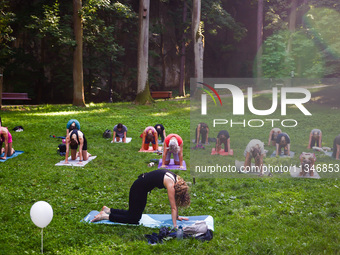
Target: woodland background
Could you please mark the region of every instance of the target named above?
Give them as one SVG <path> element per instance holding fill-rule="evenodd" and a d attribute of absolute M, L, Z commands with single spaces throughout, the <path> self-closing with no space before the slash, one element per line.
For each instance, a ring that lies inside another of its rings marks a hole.
<path fill-rule="evenodd" d="M 340 76 L 340 42 L 338 36 L 340 32 L 340 3 L 335 0 L 199 0 L 201 4 L 201 13 L 199 31 L 204 43 L 204 53 L 203 76 L 208 78 L 221 77 L 225 78 L 236 77 L 246 78 L 253 77 L 331 78 Z M 2 0 L 0 4 L 0 73 L 3 73 L 3 92 L 28 92 L 33 104 L 52 103 L 71 103 L 73 96 L 73 55 L 77 44 L 74 35 L 74 9 L 72 1 L 40 0 Z M 138 0 L 111 1 L 107 0 L 82 0 L 78 14 L 82 19 L 83 59 L 83 88 L 86 102 L 133 101 L 137 93 L 138 9 L 140 4 Z M 185 92 L 189 92 L 189 79 L 195 77 L 194 62 L 193 37 L 191 31 L 193 3 L 198 1 L 174 0 L 150 0 L 149 53 L 148 82 L 151 90 L 173 90 L 174 94 L 185 94 L 179 90 L 181 82 Z M 186 64 L 181 66 L 183 59 Z"/>

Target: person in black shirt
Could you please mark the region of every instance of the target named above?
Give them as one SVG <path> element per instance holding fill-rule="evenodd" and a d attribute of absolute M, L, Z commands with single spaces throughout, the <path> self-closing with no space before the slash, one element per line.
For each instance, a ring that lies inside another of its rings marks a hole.
<path fill-rule="evenodd" d="M 83 159 L 85 162 L 91 156 L 87 151 L 87 141 L 84 134 L 80 130 L 74 129 L 66 136 L 66 145 L 65 164 L 68 164 L 68 161 L 69 151 L 71 147 L 71 159 L 74 160 L 79 156 L 79 164 L 82 164 Z M 79 144 L 79 153 L 77 153 L 78 146 Z"/>
<path fill-rule="evenodd" d="M 215 148 L 216 152 L 219 152 L 222 148 L 222 144 L 224 144 L 224 150 L 225 152 L 229 152 L 230 150 L 230 138 L 229 134 L 227 130 L 221 130 L 218 134 L 217 136 Z"/>
<path fill-rule="evenodd" d="M 208 125 L 205 123 L 199 123 L 196 129 L 196 144 L 198 145 L 200 138 L 201 135 L 201 144 L 208 144 L 208 140 L 209 130 Z"/>
<path fill-rule="evenodd" d="M 279 156 L 281 153 L 282 147 L 284 150 L 284 155 L 290 155 L 290 139 L 287 133 L 281 133 L 277 136 L 276 143 L 276 156 Z"/>
<path fill-rule="evenodd" d="M 129 210 L 110 209 L 104 205 L 101 211 L 92 221 L 93 222 L 104 220 L 109 220 L 114 222 L 134 224 L 138 224 L 147 203 L 147 194 L 155 188 L 163 189 L 162 188 L 167 189 L 168 196 L 171 208 L 171 214 L 174 227 L 177 227 L 177 220 L 189 220 L 186 218 L 178 216 L 178 211 L 177 207 L 180 206 L 185 207 L 190 205 L 189 189 L 186 183 L 182 178 L 167 170 L 161 169 L 140 175 L 130 188 L 129 199 Z"/>
<path fill-rule="evenodd" d="M 163 143 L 166 136 L 165 129 L 163 125 L 161 124 L 156 124 L 154 127 L 156 130 L 158 134 L 158 137 L 161 137 L 161 143 Z"/>

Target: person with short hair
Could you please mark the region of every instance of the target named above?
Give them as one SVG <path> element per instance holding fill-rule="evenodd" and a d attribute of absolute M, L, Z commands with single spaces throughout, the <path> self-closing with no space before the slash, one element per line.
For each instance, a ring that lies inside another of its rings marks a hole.
<path fill-rule="evenodd" d="M 114 141 L 120 142 L 120 139 L 122 139 L 122 142 L 125 143 L 126 141 L 127 127 L 121 123 L 120 123 L 116 125 L 115 125 L 113 129 L 113 141 L 111 142 L 116 142 Z"/>
<path fill-rule="evenodd" d="M 0 154 L 1 156 L 4 152 L 4 156 L 2 157 L 0 157 L 0 159 L 5 159 L 8 157 L 12 156 L 15 152 L 15 151 L 12 145 L 13 141 L 11 133 L 9 132 L 7 127 L 4 127 L 0 126 Z M 4 149 L 2 146 L 4 143 Z"/>
<path fill-rule="evenodd" d="M 71 159 L 75 161 L 78 156 L 79 158 L 79 164 L 82 164 L 83 159 L 85 162 L 92 155 L 87 152 L 87 141 L 84 134 L 80 130 L 74 129 L 73 129 L 66 138 L 66 145 L 65 164 L 68 164 L 68 161 L 69 151 L 71 147 Z M 79 147 L 79 151 L 77 154 L 78 145 Z"/>
<path fill-rule="evenodd" d="M 101 212 L 95 216 L 92 222 L 95 222 L 103 220 L 109 220 L 113 222 L 133 224 L 138 224 L 147 203 L 147 196 L 154 188 L 167 189 L 167 193 L 171 208 L 171 216 L 174 228 L 177 228 L 177 221 L 187 220 L 189 218 L 179 217 L 178 212 L 178 207 L 186 207 L 190 205 L 190 201 L 189 188 L 185 181 L 179 176 L 170 171 L 163 169 L 145 173 L 140 175 L 130 188 L 129 199 L 129 206 L 128 210 L 122 210 L 110 208 L 103 206 Z"/>
<path fill-rule="evenodd" d="M 208 144 L 209 127 L 208 126 L 206 123 L 199 123 L 196 129 L 196 144 L 198 145 L 201 136 L 201 144 Z"/>
<path fill-rule="evenodd" d="M 141 149 L 144 150 L 148 150 L 149 148 L 150 143 L 151 143 L 154 151 L 158 150 L 158 134 L 155 128 L 151 126 L 147 126 L 149 127 L 146 127 L 142 134 L 142 145 Z"/>
<path fill-rule="evenodd" d="M 229 134 L 227 130 L 221 130 L 218 134 L 217 136 L 215 148 L 215 151 L 218 152 L 222 149 L 222 144 L 224 144 L 224 151 L 226 152 L 230 152 L 230 138 Z"/>
<path fill-rule="evenodd" d="M 161 124 L 156 124 L 154 127 L 156 130 L 158 134 L 158 137 L 161 137 L 161 142 L 163 143 L 166 136 L 165 129 L 163 125 Z"/>
<path fill-rule="evenodd" d="M 318 147 L 322 147 L 321 142 L 322 144 L 322 133 L 320 129 L 313 129 L 310 133 L 308 147 L 306 148 L 310 149 L 315 146 Z"/>
<path fill-rule="evenodd" d="M 66 128 L 67 128 L 66 131 L 66 135 L 68 136 L 71 130 L 72 131 L 74 129 L 80 130 L 80 125 L 79 121 L 75 119 L 72 119 L 68 121 Z"/>
<path fill-rule="evenodd" d="M 244 152 L 245 160 L 244 164 L 244 168 L 246 171 L 251 168 L 251 159 L 254 158 L 256 167 L 259 171 L 260 172 L 259 176 L 263 176 L 263 157 L 265 156 L 264 143 L 261 141 L 257 139 L 252 139 L 248 144 Z"/>
<path fill-rule="evenodd" d="M 333 150 L 332 157 L 333 157 L 338 160 L 340 159 L 340 134 L 334 139 L 333 144 Z"/>
<path fill-rule="evenodd" d="M 276 141 L 277 137 L 280 133 L 282 133 L 281 129 L 279 128 L 274 128 L 270 131 L 269 136 L 268 143 L 268 147 L 270 145 L 274 146 L 276 145 Z"/>
<path fill-rule="evenodd" d="M 290 155 L 290 139 L 287 133 L 281 133 L 277 136 L 276 143 L 276 156 L 279 156 L 281 154 L 281 150 L 283 149 L 284 155 Z"/>
<path fill-rule="evenodd" d="M 175 165 L 179 165 L 181 169 L 182 167 L 183 169 L 183 141 L 181 137 L 179 135 L 175 134 L 170 134 L 165 138 L 164 142 L 163 151 L 162 163 L 161 168 L 165 168 L 170 162 L 171 154 L 173 154 L 174 160 Z"/>

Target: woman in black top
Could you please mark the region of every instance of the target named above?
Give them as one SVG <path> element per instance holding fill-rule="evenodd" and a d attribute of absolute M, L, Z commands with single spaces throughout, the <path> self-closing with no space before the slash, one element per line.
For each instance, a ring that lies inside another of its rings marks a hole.
<path fill-rule="evenodd" d="M 75 129 L 74 129 L 67 135 L 66 140 L 66 147 L 65 162 L 63 163 L 67 164 L 68 162 L 69 150 L 71 147 L 71 159 L 74 160 L 79 156 L 79 162 L 81 165 L 83 160 L 86 161 L 91 156 L 87 151 L 87 141 L 84 134 L 79 130 Z M 77 153 L 78 146 L 79 144 L 79 153 Z"/>
<path fill-rule="evenodd" d="M 227 130 L 221 130 L 218 134 L 217 136 L 215 148 L 216 152 L 219 152 L 222 148 L 222 144 L 224 144 L 224 150 L 225 152 L 229 152 L 230 150 L 230 136 Z"/>
<path fill-rule="evenodd" d="M 333 150 L 332 157 L 333 157 L 338 160 L 340 159 L 340 134 L 334 139 L 333 144 Z"/>
<path fill-rule="evenodd" d="M 110 208 L 103 206 L 102 210 L 92 221 L 92 222 L 104 220 L 109 220 L 114 222 L 134 224 L 138 224 L 146 205 L 148 192 L 149 192 L 155 188 L 163 188 L 167 189 L 168 196 L 171 208 L 171 214 L 174 227 L 177 227 L 177 220 L 189 220 L 186 218 L 178 216 L 178 211 L 177 206 L 185 207 L 190 205 L 189 189 L 186 183 L 182 178 L 167 170 L 161 169 L 140 175 L 130 188 L 129 199 L 129 210 L 122 210 Z"/>

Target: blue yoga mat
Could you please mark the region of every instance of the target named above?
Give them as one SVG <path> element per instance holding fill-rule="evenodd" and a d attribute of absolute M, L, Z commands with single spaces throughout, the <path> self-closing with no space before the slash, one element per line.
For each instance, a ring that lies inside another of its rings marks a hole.
<path fill-rule="evenodd" d="M 15 151 L 15 152 L 12 156 L 8 157 L 5 158 L 7 159 L 0 159 L 0 162 L 4 162 L 9 159 L 13 158 L 25 152 L 23 151 Z M 4 155 L 4 154 L 3 152 L 0 156 L 1 157 L 5 156 Z"/>
<path fill-rule="evenodd" d="M 295 152 L 290 151 L 290 156 L 282 154 L 284 153 L 282 151 L 281 154 L 279 156 L 283 158 L 286 157 L 288 157 L 293 158 L 295 154 Z M 269 156 L 272 157 L 276 157 L 276 151 L 272 151 L 274 152 Z"/>
<path fill-rule="evenodd" d="M 152 228 L 169 227 L 173 227 L 172 219 L 171 218 L 171 214 L 143 214 L 141 219 L 139 223 L 139 225 L 143 225 L 143 226 Z M 214 221 L 212 216 L 208 215 L 204 215 L 200 216 L 184 216 L 189 218 L 188 222 L 184 220 L 182 221 L 177 221 L 177 225 L 185 227 L 188 226 L 192 225 L 197 221 L 205 221 L 207 224 L 209 230 L 210 228 L 213 232 L 214 230 Z M 92 223 L 91 220 L 100 212 L 98 211 L 92 211 L 81 221 L 87 222 L 93 224 L 104 224 L 123 225 L 127 225 L 127 224 L 112 222 L 108 220 L 104 220 Z"/>

